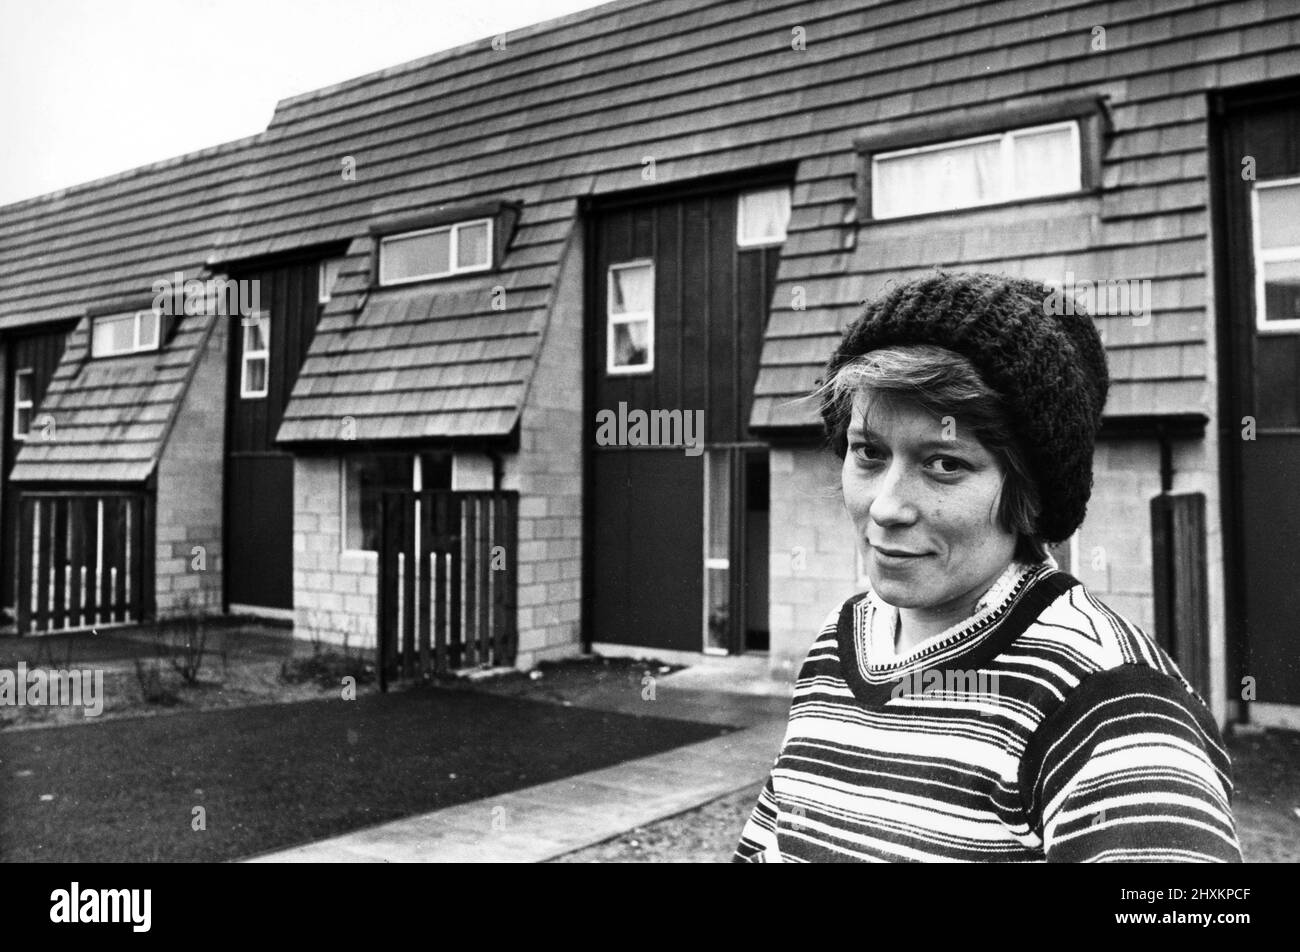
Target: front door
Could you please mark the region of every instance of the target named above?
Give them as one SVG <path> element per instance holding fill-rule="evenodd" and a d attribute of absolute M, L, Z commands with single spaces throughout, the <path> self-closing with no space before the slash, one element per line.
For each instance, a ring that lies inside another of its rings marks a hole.
<path fill-rule="evenodd" d="M 1222 437 L 1230 464 L 1224 475 L 1224 493 L 1235 558 L 1229 560 L 1229 572 L 1235 573 L 1238 607 L 1228 619 L 1230 636 L 1239 631 L 1245 636 L 1240 675 L 1253 678 L 1257 702 L 1300 704 L 1300 513 L 1300 147 L 1300 87 L 1287 93 L 1228 101 L 1220 127 L 1226 299 L 1218 309 L 1223 328 L 1220 380 L 1225 391 Z"/>
<path fill-rule="evenodd" d="M 691 651 L 730 653 L 767 648 L 768 457 L 765 446 L 748 431 L 748 419 L 789 206 L 788 184 L 776 182 L 607 206 L 595 218 L 588 257 L 589 463 L 591 468 L 590 633 L 592 641 Z"/>

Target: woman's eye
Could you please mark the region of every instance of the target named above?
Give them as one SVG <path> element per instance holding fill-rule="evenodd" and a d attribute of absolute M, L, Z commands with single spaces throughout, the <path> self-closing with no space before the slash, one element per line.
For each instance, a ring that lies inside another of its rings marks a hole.
<path fill-rule="evenodd" d="M 963 461 L 952 457 L 941 456 L 932 458 L 930 462 L 936 466 L 934 471 L 942 475 L 954 475 L 964 470 L 970 468 Z"/>
<path fill-rule="evenodd" d="M 878 460 L 882 457 L 882 453 L 879 447 L 869 444 L 859 443 L 849 447 L 854 456 L 861 460 L 868 461 Z"/>

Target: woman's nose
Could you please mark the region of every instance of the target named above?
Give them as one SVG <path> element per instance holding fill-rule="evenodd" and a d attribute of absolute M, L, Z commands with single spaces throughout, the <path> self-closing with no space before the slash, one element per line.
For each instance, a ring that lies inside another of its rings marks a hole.
<path fill-rule="evenodd" d="M 875 494 L 869 506 L 868 513 L 872 520 L 881 525 L 906 523 L 916 520 L 917 508 L 911 497 L 914 488 L 912 480 L 905 468 L 896 459 L 875 486 Z"/>

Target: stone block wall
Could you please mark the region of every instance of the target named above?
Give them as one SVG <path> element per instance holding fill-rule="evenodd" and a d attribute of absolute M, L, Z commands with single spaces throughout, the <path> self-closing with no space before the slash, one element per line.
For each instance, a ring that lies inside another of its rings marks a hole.
<path fill-rule="evenodd" d="M 206 614 L 221 613 L 223 601 L 223 565 L 222 536 L 227 347 L 230 318 L 208 317 L 215 323 L 158 462 L 155 528 L 156 613 L 160 619 L 196 612 Z"/>

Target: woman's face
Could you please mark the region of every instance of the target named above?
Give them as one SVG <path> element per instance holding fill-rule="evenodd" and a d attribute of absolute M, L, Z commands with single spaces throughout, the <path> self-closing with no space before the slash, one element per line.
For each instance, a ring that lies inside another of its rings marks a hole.
<path fill-rule="evenodd" d="M 1014 558 L 1016 534 L 997 525 L 996 516 L 1004 473 L 995 457 L 951 417 L 938 418 L 906 401 L 879 401 L 866 419 L 867 396 L 857 393 L 848 432 L 848 448 L 842 470 L 843 496 L 865 554 L 872 590 L 888 604 L 926 614 L 964 617 Z"/>

